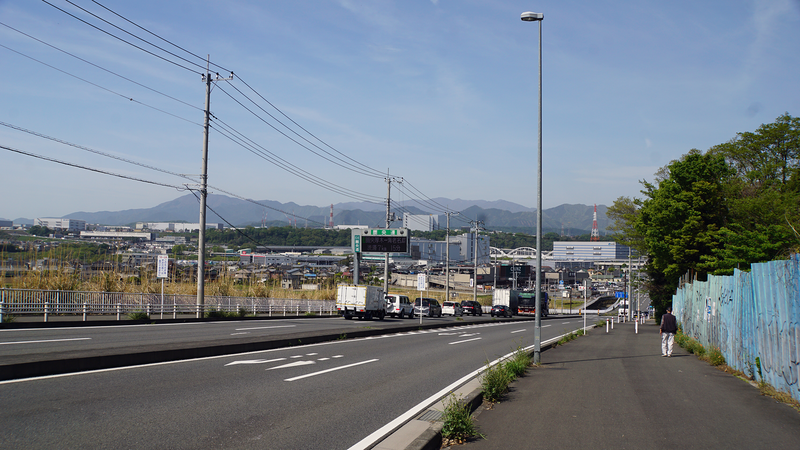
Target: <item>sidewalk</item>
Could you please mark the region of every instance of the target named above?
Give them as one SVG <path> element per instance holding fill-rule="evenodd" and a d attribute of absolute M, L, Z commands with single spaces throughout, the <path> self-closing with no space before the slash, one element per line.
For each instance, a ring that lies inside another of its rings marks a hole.
<path fill-rule="evenodd" d="M 750 448 L 795 449 L 800 445 L 800 413 L 768 397 L 761 396 L 757 388 L 700 360 L 677 346 L 671 358 L 661 357 L 658 327 L 650 321 L 635 333 L 633 323 L 616 324 L 608 334 L 601 328 L 591 329 L 587 335 L 542 353 L 541 365 L 513 383 L 508 397 L 491 410 L 479 409 L 475 423 L 485 437 L 454 448 L 473 450 L 520 448 L 563 449 L 607 448 L 630 449 L 685 449 Z"/>

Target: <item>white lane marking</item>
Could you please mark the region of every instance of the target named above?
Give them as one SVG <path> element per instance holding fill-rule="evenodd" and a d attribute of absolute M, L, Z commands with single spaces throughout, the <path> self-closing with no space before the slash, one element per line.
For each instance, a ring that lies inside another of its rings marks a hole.
<path fill-rule="evenodd" d="M 286 360 L 286 358 L 278 358 L 276 359 L 272 359 L 266 360 L 262 359 L 256 360 L 252 360 L 234 361 L 225 365 L 225 367 L 233 365 L 244 364 L 260 364 L 281 361 Z"/>
<path fill-rule="evenodd" d="M 568 324 L 571 322 L 564 322 L 561 324 Z"/>
<path fill-rule="evenodd" d="M 526 329 L 522 329 L 520 330 L 512 331 L 511 334 L 522 332 L 526 331 Z"/>
<path fill-rule="evenodd" d="M 466 339 L 466 340 L 451 342 L 447 344 L 449 345 L 459 344 L 461 343 L 468 342 L 476 340 L 480 340 L 483 339 L 479 337 L 478 338 Z"/>
<path fill-rule="evenodd" d="M 0 345 L 11 345 L 22 344 L 41 343 L 64 342 L 70 341 L 91 340 L 92 338 L 85 337 L 87 338 L 71 338 L 59 339 L 39 340 L 27 341 L 5 342 L 0 342 Z"/>
<path fill-rule="evenodd" d="M 326 361 L 332 359 L 327 357 L 321 357 L 323 358 L 318 358 L 317 361 Z"/>
<path fill-rule="evenodd" d="M 344 356 L 342 355 L 336 355 L 332 356 L 332 358 L 341 358 Z"/>
<path fill-rule="evenodd" d="M 295 362 L 286 364 L 266 369 L 267 371 L 272 370 L 286 368 L 317 364 L 313 361 L 297 361 Z"/>
<path fill-rule="evenodd" d="M 439 336 L 445 336 L 456 335 L 459 333 L 438 333 Z"/>
<path fill-rule="evenodd" d="M 232 333 L 229 335 L 233 336 L 237 335 L 241 335 L 250 334 L 246 332 L 240 332 L 238 333 Z"/>
<path fill-rule="evenodd" d="M 547 324 L 549 325 L 542 325 L 541 328 L 549 327 L 552 325 Z"/>
<path fill-rule="evenodd" d="M 242 328 L 238 328 L 234 330 L 236 331 L 242 331 L 255 330 L 266 329 L 285 328 L 296 327 L 296 325 L 281 325 L 279 326 L 270 326 L 260 327 Z"/>
<path fill-rule="evenodd" d="M 318 353 L 307 353 L 306 356 L 314 356 L 318 355 Z"/>
<path fill-rule="evenodd" d="M 294 355 L 292 356 L 289 357 L 293 359 L 299 358 L 301 358 L 304 356 L 302 355 Z"/>
<path fill-rule="evenodd" d="M 307 374 L 291 378 L 286 379 L 283 381 L 295 381 L 301 379 L 319 375 L 326 373 L 348 368 L 373 362 L 378 361 L 378 359 L 369 360 L 360 362 L 338 367 L 333 368 Z"/>
<path fill-rule="evenodd" d="M 469 337 L 481 334 L 479 333 L 469 333 L 467 334 L 461 334 L 461 337 Z"/>

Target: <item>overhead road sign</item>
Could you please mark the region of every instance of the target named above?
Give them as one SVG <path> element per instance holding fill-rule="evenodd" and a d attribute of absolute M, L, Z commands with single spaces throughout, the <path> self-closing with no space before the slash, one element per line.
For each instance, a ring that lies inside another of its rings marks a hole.
<path fill-rule="evenodd" d="M 352 250 L 357 253 L 409 253 L 409 230 L 405 228 L 387 229 L 352 229 Z"/>

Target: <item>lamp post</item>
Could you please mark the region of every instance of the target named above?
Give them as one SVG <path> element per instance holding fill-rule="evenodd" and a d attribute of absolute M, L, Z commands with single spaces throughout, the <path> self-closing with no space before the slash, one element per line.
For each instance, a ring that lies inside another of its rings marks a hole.
<path fill-rule="evenodd" d="M 536 244 L 537 257 L 536 261 L 535 306 L 534 357 L 534 364 L 540 364 L 541 338 L 541 246 L 542 224 L 542 22 L 544 17 L 544 13 L 524 12 L 520 15 L 522 21 L 530 22 L 534 21 L 539 23 L 539 55 L 538 68 L 539 72 L 538 83 L 539 110 L 538 125 L 538 151 L 537 204 L 537 221 Z"/>

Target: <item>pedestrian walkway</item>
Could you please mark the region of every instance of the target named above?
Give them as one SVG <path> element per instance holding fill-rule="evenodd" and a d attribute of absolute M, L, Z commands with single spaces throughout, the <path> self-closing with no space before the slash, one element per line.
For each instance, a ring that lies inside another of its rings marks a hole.
<path fill-rule="evenodd" d="M 796 449 L 800 446 L 800 413 L 790 407 L 760 394 L 757 388 L 700 360 L 677 346 L 671 358 L 661 356 L 658 326 L 651 321 L 640 327 L 637 335 L 633 323 L 616 324 L 609 333 L 599 328 L 590 330 L 588 335 L 541 353 L 541 366 L 514 382 L 507 398 L 491 410 L 479 410 L 475 424 L 485 437 L 458 447 L 466 450 L 511 449 L 725 449 L 749 448 Z"/>

